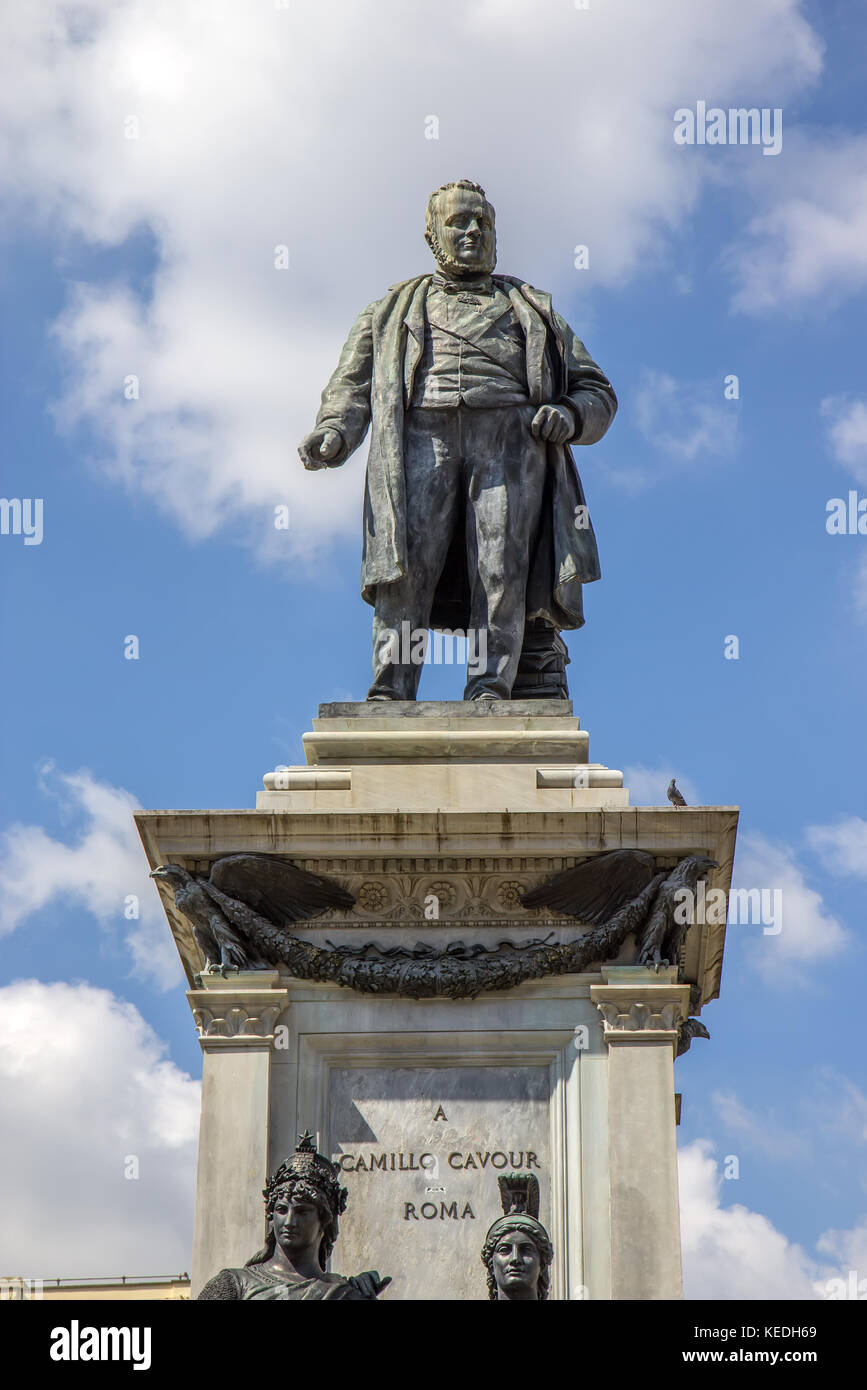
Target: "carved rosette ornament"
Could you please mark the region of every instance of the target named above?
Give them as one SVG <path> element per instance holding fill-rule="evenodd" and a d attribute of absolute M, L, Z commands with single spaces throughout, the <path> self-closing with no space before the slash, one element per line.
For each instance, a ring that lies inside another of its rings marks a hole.
<path fill-rule="evenodd" d="M 388 887 L 383 882 L 365 881 L 360 885 L 357 895 L 357 905 L 367 913 L 380 914 L 386 909 L 390 902 L 391 895 Z"/>
<path fill-rule="evenodd" d="M 501 882 L 496 891 L 497 901 L 501 908 L 511 913 L 522 909 L 522 896 L 526 889 L 526 883 L 511 879 Z"/>
<path fill-rule="evenodd" d="M 451 913 L 454 909 L 457 898 L 457 893 L 454 883 L 444 879 L 435 879 L 428 883 L 423 906 L 427 906 L 426 899 L 431 895 L 436 901 L 439 914 L 444 915 Z"/>

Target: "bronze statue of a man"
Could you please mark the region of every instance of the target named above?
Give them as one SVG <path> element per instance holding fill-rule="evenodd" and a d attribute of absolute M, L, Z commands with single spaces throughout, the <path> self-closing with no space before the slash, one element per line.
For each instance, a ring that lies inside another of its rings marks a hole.
<path fill-rule="evenodd" d="M 544 293 L 515 278 L 492 273 L 497 262 L 494 211 L 479 186 L 464 179 L 438 188 L 427 203 L 426 236 L 438 269 L 394 286 L 357 317 L 323 397 L 315 425 L 298 450 L 307 469 L 341 466 L 359 445 L 373 422 L 365 490 L 362 596 L 374 606 L 372 700 L 414 700 L 420 675 L 419 645 L 409 639 L 429 628 L 468 633 L 479 659 L 469 670 L 464 699 L 566 698 L 566 649 L 558 631 L 583 625 L 581 585 L 599 578 L 598 550 L 569 444 L 593 444 L 606 433 L 618 405 L 611 385 Z"/>

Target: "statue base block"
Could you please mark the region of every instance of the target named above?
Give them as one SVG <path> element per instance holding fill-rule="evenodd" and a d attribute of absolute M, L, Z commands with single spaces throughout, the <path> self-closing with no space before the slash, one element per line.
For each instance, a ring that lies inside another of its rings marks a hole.
<path fill-rule="evenodd" d="M 493 704 L 324 705 L 304 741 L 307 766 L 268 772 L 254 811 L 142 812 L 136 816 L 151 866 L 169 861 L 206 876 L 215 860 L 238 851 L 274 855 L 341 884 L 355 904 L 287 927 L 296 939 L 356 960 L 367 946 L 403 963 L 382 993 L 292 976 L 288 969 L 205 976 L 190 925 L 163 886 L 164 903 L 191 988 L 189 996 L 205 1056 L 192 1296 L 221 1267 L 242 1264 L 263 1244 L 262 1187 L 306 1127 L 340 1167 L 349 1196 L 331 1266 L 344 1275 L 374 1268 L 393 1277 L 383 1300 L 487 1299 L 480 1252 L 488 1228 L 501 1213 L 497 1177 L 527 1171 L 540 1180 L 540 1216 L 555 1246 L 550 1295 L 553 1299 L 670 1298 L 681 1296 L 675 1141 L 674 1061 L 681 1022 L 718 993 L 725 925 L 694 922 L 678 963 L 655 971 L 638 963 L 635 937 L 627 936 L 613 958 L 575 973 L 552 973 L 503 990 L 488 990 L 480 970 L 476 994 L 450 998 L 450 960 L 470 974 L 493 947 L 518 960 L 529 950 L 573 943 L 590 929 L 578 920 L 522 905 L 522 894 L 582 860 L 616 849 L 649 850 L 661 872 L 693 853 L 717 860 L 711 884 L 728 890 L 737 824 L 736 807 L 631 807 L 619 773 L 589 762 L 589 741 L 566 700 Z M 419 961 L 427 972 L 424 997 L 407 997 Z"/>

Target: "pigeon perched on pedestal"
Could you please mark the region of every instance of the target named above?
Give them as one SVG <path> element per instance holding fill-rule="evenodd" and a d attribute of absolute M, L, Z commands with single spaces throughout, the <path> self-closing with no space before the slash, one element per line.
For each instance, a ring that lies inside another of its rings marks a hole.
<path fill-rule="evenodd" d="M 667 790 L 667 797 L 670 803 L 677 808 L 686 807 L 688 804 L 679 789 L 677 788 L 675 779 L 672 778 Z"/>

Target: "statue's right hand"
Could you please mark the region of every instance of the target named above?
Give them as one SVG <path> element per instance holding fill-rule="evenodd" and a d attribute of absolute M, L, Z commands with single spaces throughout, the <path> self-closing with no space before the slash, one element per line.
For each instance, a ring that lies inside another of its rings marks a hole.
<path fill-rule="evenodd" d="M 303 439 L 297 451 L 306 469 L 313 470 L 335 465 L 331 463 L 342 451 L 344 442 L 340 433 L 332 428 L 314 429 Z"/>
<path fill-rule="evenodd" d="M 371 1300 L 377 1297 L 392 1281 L 390 1275 L 381 1280 L 378 1271 L 367 1271 L 359 1275 L 350 1277 L 349 1281 L 365 1299 Z"/>

